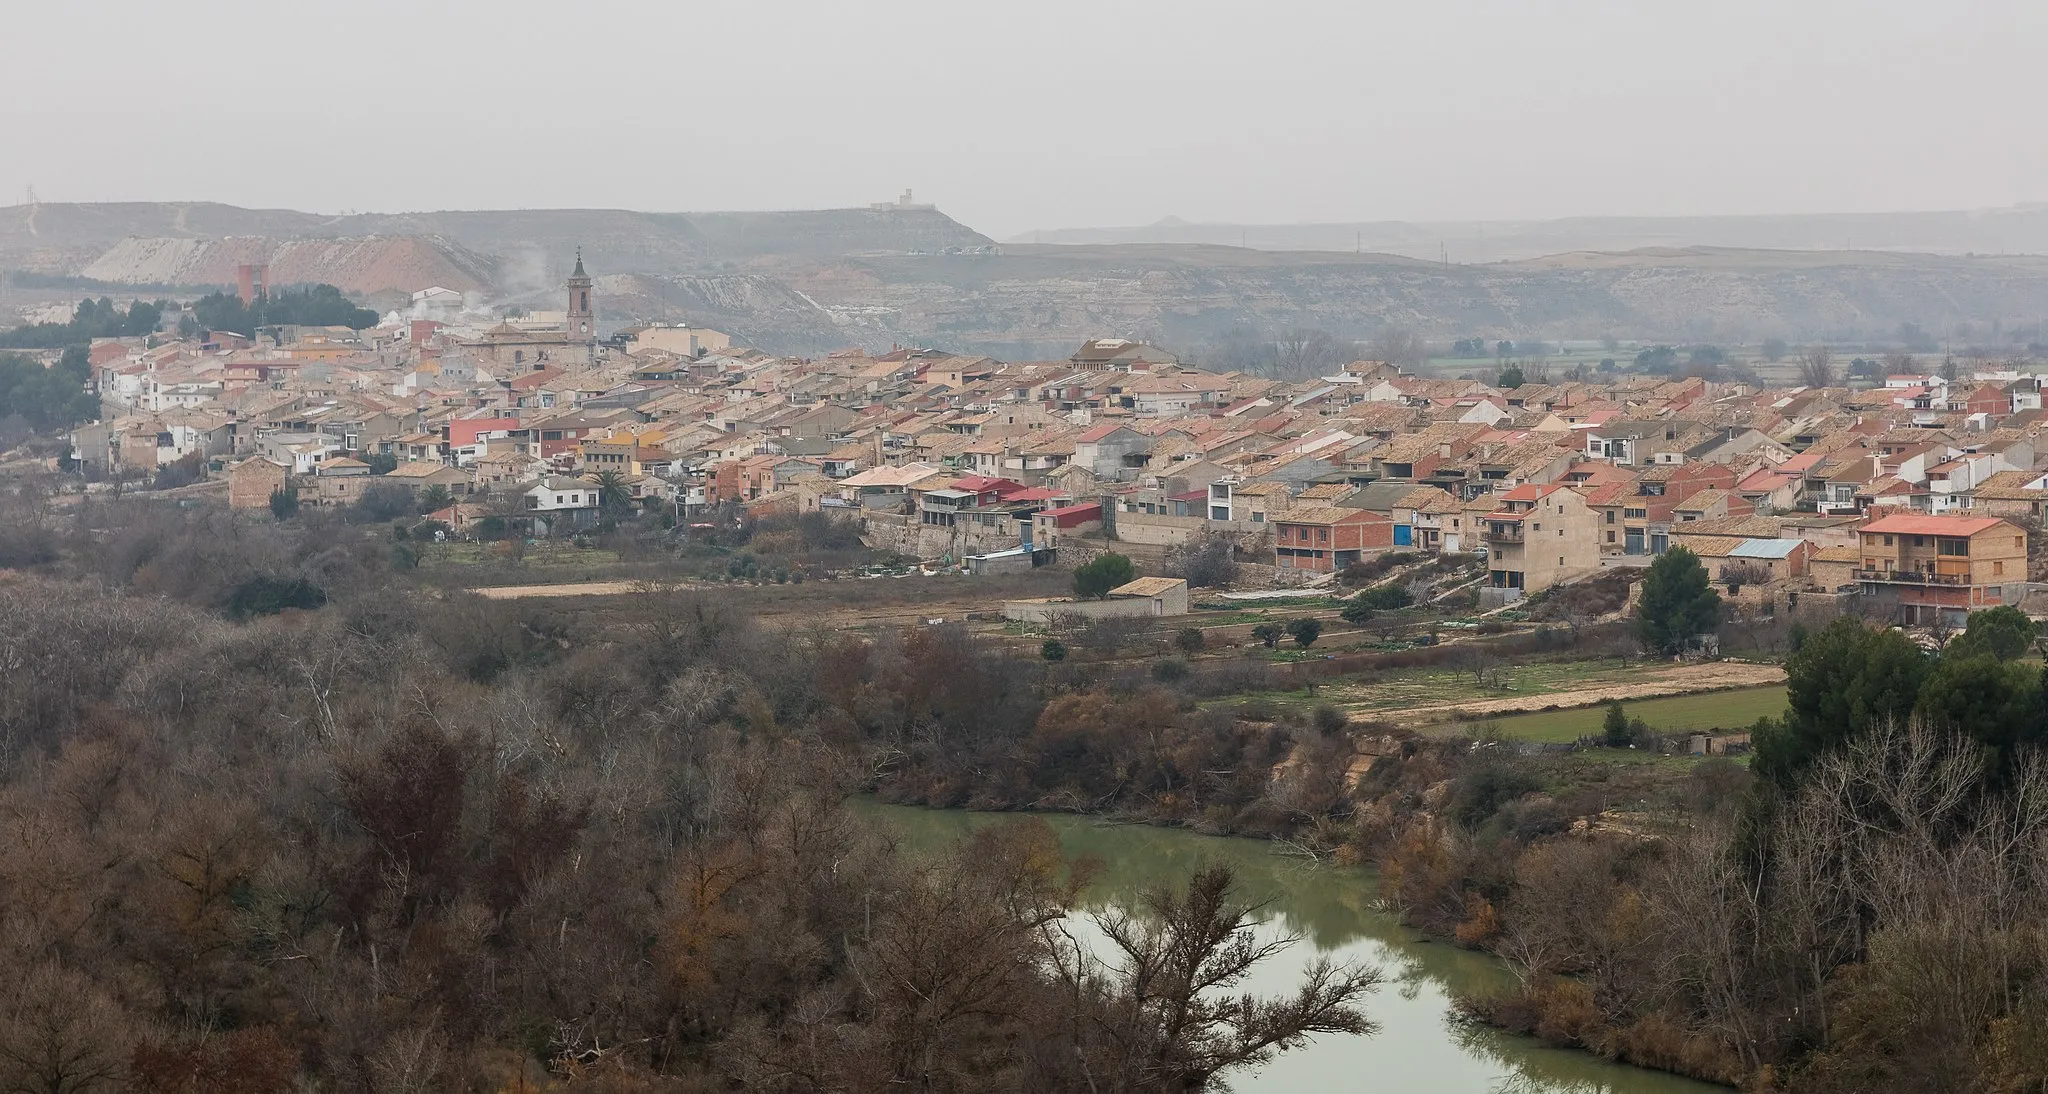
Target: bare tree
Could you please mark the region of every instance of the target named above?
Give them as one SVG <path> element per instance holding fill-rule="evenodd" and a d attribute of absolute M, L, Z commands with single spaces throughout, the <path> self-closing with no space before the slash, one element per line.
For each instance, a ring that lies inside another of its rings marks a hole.
<path fill-rule="evenodd" d="M 1204 1089 L 1224 1069 L 1259 1064 L 1316 1033 L 1371 1034 L 1378 1028 L 1355 1005 L 1382 982 L 1379 968 L 1316 962 L 1290 996 L 1266 998 L 1234 993 L 1256 967 L 1294 943 L 1290 936 L 1264 941 L 1255 936 L 1255 906 L 1236 901 L 1231 870 L 1212 866 L 1197 872 L 1183 891 L 1157 890 L 1145 895 L 1141 910 L 1100 912 L 1095 918 L 1115 957 L 1107 961 L 1092 956 L 1060 929 L 1049 932 L 1056 975 L 1076 997 L 1095 996 L 1102 1001 L 1080 1046 L 1091 1088 L 1120 1091 Z"/>
<path fill-rule="evenodd" d="M 1819 387 L 1831 386 L 1842 380 L 1841 372 L 1830 347 L 1823 343 L 1818 343 L 1801 350 L 1797 358 L 1800 380 L 1808 386 Z"/>
<path fill-rule="evenodd" d="M 1384 362 L 1407 368 L 1416 368 L 1426 363 L 1429 355 L 1428 345 L 1420 336 L 1405 328 L 1392 327 L 1381 330 L 1365 347 L 1365 359 Z"/>
<path fill-rule="evenodd" d="M 1325 374 L 1346 363 L 1348 352 L 1344 343 L 1326 331 L 1314 328 L 1296 327 L 1282 334 L 1276 344 L 1275 373 L 1284 377 L 1298 378 Z"/>

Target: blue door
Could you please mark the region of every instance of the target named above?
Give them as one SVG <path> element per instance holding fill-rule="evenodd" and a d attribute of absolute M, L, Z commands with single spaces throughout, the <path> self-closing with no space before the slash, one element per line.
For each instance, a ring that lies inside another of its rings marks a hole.
<path fill-rule="evenodd" d="M 1413 541 L 1412 525 L 1396 524 L 1393 529 L 1393 545 L 1398 547 L 1411 546 Z"/>

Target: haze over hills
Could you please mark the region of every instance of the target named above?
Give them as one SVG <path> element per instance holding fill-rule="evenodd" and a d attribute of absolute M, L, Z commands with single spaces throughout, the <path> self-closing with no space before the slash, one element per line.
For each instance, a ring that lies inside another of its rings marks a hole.
<path fill-rule="evenodd" d="M 1024 359 L 1064 356 L 1084 338 L 1120 334 L 1189 349 L 1241 327 L 1271 335 L 1303 325 L 1358 339 L 1395 325 L 1434 339 L 1627 337 L 1679 342 L 1883 338 L 1908 321 L 1934 332 L 2036 329 L 2048 313 L 2048 258 L 1984 256 L 2048 247 L 2048 207 L 1973 214 L 1544 222 L 1485 237 L 1536 255 L 1484 265 L 1437 262 L 1424 225 L 1378 225 L 1381 237 L 1355 253 L 1364 226 L 1278 228 L 1322 249 L 1276 250 L 1180 239 L 1092 244 L 998 244 L 930 207 L 905 206 L 762 213 L 649 213 L 626 210 L 457 211 L 333 216 L 197 202 L 0 207 L 0 268 L 119 284 L 223 285 L 239 261 L 270 260 L 275 283 L 325 280 L 387 308 L 412 291 L 437 284 L 501 301 L 551 301 L 580 246 L 598 283 L 601 322 L 687 321 L 716 327 L 771 352 L 814 353 L 855 345 L 917 344 Z M 1898 244 L 1893 251 L 1843 250 L 1828 240 L 1852 225 Z M 1159 234 L 1197 236 L 1238 230 L 1221 226 L 1162 225 Z M 1641 246 L 1697 236 L 1733 239 L 1737 243 Z M 1814 249 L 1754 249 L 1806 240 Z"/>
<path fill-rule="evenodd" d="M 1374 251 L 1463 264 L 1509 261 L 1575 251 L 1624 251 L 1655 247 L 1709 247 L 1796 250 L 1856 250 L 1951 254 L 2048 253 L 2048 203 L 1984 210 L 1854 214 L 1670 217 L 1581 217 L 1546 220 L 1433 222 L 1388 221 L 1297 224 L 1190 223 L 1171 216 L 1148 226 L 1047 229 L 1018 234 L 1006 242 L 1040 244 L 1176 243 L 1217 245 L 1272 250 Z"/>

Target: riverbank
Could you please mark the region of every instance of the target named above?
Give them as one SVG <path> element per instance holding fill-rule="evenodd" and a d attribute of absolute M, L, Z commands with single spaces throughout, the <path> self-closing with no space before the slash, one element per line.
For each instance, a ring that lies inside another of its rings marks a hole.
<path fill-rule="evenodd" d="M 1179 883 L 1201 864 L 1222 862 L 1234 869 L 1244 899 L 1263 901 L 1261 939 L 1295 936 L 1301 940 L 1257 973 L 1246 989 L 1258 993 L 1286 991 L 1315 960 L 1368 962 L 1385 968 L 1388 984 L 1366 1002 L 1366 1013 L 1382 1028 L 1371 1037 L 1322 1037 L 1251 1074 L 1227 1076 L 1233 1088 L 1245 1094 L 1353 1089 L 1368 1075 L 1373 1089 L 1485 1094 L 1504 1089 L 1550 1094 L 1596 1090 L 1616 1094 L 1707 1094 L 1720 1088 L 1666 1073 L 1631 1067 L 1458 1019 L 1456 997 L 1504 990 L 1515 983 L 1505 964 L 1491 955 L 1429 940 L 1378 905 L 1378 878 L 1372 870 L 1275 854 L 1272 843 L 1077 816 L 1036 814 L 1053 827 L 1069 857 L 1090 855 L 1101 864 L 1085 900 L 1090 908 L 1131 907 L 1146 888 Z M 1001 822 L 1018 814 L 926 809 L 857 799 L 858 814 L 890 826 L 912 851 L 938 852 L 980 825 Z"/>

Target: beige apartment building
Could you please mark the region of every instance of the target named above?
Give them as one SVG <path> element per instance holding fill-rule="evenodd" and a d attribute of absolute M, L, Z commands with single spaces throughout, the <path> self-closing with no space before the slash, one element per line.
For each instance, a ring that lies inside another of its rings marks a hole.
<path fill-rule="evenodd" d="M 1581 494 L 1562 484 L 1526 484 L 1501 495 L 1499 507 L 1479 520 L 1480 537 L 1488 550 L 1489 581 L 1482 589 L 1482 607 L 1495 607 L 1546 589 L 1566 577 L 1587 573 L 1598 567 L 1597 518 Z"/>

